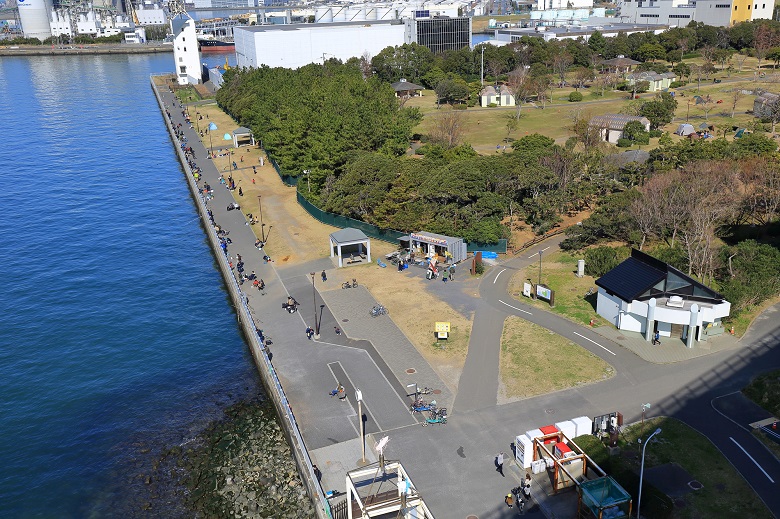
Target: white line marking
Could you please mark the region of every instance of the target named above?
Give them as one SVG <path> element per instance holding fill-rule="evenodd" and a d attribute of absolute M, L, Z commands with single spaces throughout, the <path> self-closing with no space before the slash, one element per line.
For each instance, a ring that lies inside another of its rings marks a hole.
<path fill-rule="evenodd" d="M 502 300 L 499 300 L 499 302 L 515 310 L 525 313 L 529 315 L 532 315 L 531 312 L 526 311 L 511 305 L 507 303 Z"/>
<path fill-rule="evenodd" d="M 762 426 L 761 429 L 766 433 L 776 438 L 780 439 L 780 435 L 776 431 L 772 430 L 770 426 Z"/>
<path fill-rule="evenodd" d="M 616 356 L 616 354 L 610 350 L 594 341 L 576 332 L 572 332 L 576 335 L 592 343 L 606 351 L 614 356 Z"/>
<path fill-rule="evenodd" d="M 499 271 L 495 278 L 493 282 L 493 284 L 495 284 L 498 278 L 506 269 L 501 269 L 503 270 Z"/>
<path fill-rule="evenodd" d="M 731 441 L 741 449 L 748 457 L 761 471 L 769 480 L 771 483 L 775 483 L 773 479 L 769 475 L 757 462 L 736 440 L 732 437 L 729 437 Z"/>
<path fill-rule="evenodd" d="M 537 256 L 542 252 L 547 251 L 545 250 L 549 249 L 549 245 L 548 247 L 546 247 L 528 257 L 528 259 L 531 259 Z"/>

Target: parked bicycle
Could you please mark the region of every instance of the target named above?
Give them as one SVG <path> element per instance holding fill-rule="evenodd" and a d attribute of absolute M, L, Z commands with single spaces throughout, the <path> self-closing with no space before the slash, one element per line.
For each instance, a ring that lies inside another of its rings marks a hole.
<path fill-rule="evenodd" d="M 353 278 L 351 282 L 347 281 L 343 283 L 342 284 L 342 289 L 357 288 L 358 284 L 355 278 Z"/>
<path fill-rule="evenodd" d="M 379 304 L 378 304 L 371 309 L 370 314 L 372 317 L 376 317 L 382 315 L 388 315 L 388 311 L 383 305 Z"/>
<path fill-rule="evenodd" d="M 428 387 L 418 388 L 418 393 L 424 395 L 431 394 L 433 391 L 433 389 Z"/>

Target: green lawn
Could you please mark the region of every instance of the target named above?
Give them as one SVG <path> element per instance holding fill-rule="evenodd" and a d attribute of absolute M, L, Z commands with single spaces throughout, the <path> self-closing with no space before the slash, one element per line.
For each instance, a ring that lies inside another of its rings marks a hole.
<path fill-rule="evenodd" d="M 500 369 L 503 394 L 509 398 L 527 398 L 533 396 L 606 379 L 614 375 L 614 369 L 606 362 L 567 339 L 546 329 L 515 316 L 509 316 L 504 323 L 501 346 Z"/>
<path fill-rule="evenodd" d="M 604 444 L 593 436 L 581 436 L 574 441 L 634 497 L 635 507 L 638 487 L 641 447 L 637 442 L 637 438 L 646 438 L 657 428 L 663 429 L 646 448 L 645 469 L 673 462 L 679 464 L 696 480 L 703 484 L 703 488 L 676 499 L 673 508 L 671 500 L 645 482 L 642 499 L 642 510 L 644 517 L 686 519 L 772 518 L 772 514 L 733 467 L 707 438 L 678 420 L 666 417 L 645 420 L 644 426 L 636 424 L 624 427 L 619 438 L 620 455 L 610 457 Z"/>
<path fill-rule="evenodd" d="M 513 297 L 519 301 L 552 311 L 582 325 L 588 325 L 592 318 L 596 327 L 607 323 L 604 319 L 598 316 L 595 309 L 595 293 L 586 298 L 585 295 L 589 289 L 595 290 L 595 278 L 586 275 L 579 279 L 575 274 L 578 259 L 583 259 L 584 255 L 574 255 L 562 252 L 555 252 L 542 257 L 542 282 L 555 291 L 554 299 L 555 307 L 551 308 L 546 302 L 528 299 L 522 295 L 522 287 L 524 282 L 530 278 L 534 284 L 538 282 L 539 272 L 538 263 L 514 274 L 510 283 L 509 290 Z"/>

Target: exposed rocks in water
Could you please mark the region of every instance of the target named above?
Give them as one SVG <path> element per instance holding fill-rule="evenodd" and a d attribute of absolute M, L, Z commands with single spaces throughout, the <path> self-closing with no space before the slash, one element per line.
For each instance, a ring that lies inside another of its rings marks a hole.
<path fill-rule="evenodd" d="M 225 411 L 226 419 L 211 424 L 197 439 L 183 447 L 174 447 L 164 454 L 157 467 L 181 482 L 180 489 L 183 493 L 186 506 L 198 517 L 291 518 L 315 517 L 314 509 L 306 493 L 290 450 L 271 404 L 258 402 L 236 404 Z M 147 480 L 150 487 L 154 487 L 161 475 L 153 473 Z M 153 508 L 162 512 L 164 508 L 153 502 Z"/>

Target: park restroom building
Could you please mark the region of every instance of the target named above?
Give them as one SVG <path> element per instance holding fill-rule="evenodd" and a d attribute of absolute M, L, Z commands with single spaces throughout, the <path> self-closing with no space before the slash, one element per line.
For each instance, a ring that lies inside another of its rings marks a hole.
<path fill-rule="evenodd" d="M 637 250 L 631 250 L 631 256 L 596 281 L 598 289 L 597 302 L 597 313 L 621 330 L 642 333 L 649 342 L 657 331 L 661 337 L 678 338 L 684 340 L 687 347 L 693 347 L 693 341 L 703 341 L 709 337 L 723 333 L 722 319 L 730 314 L 730 303 L 720 294 L 669 265 Z"/>

